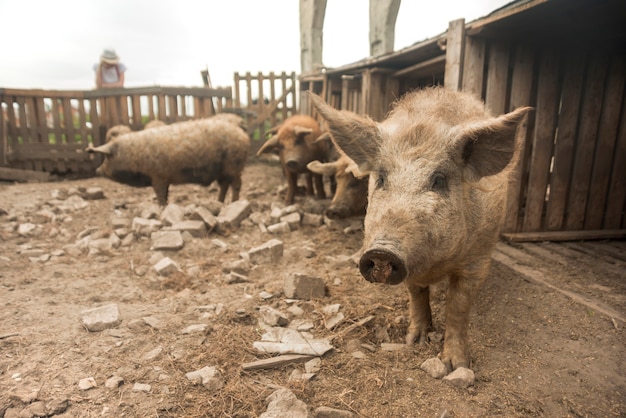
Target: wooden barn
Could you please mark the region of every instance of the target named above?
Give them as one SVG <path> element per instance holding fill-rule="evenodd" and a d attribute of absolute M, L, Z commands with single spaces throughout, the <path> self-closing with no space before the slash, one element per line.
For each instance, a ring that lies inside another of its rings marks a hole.
<path fill-rule="evenodd" d="M 304 91 L 314 91 L 336 108 L 369 115 L 376 120 L 382 119 L 395 99 L 415 88 L 437 85 L 478 94 L 494 114 L 501 114 L 527 104 L 536 108 L 519 134 L 526 138 L 523 159 L 517 169 L 508 202 L 509 208 L 504 232 L 510 239 L 545 240 L 624 237 L 626 233 L 626 110 L 626 2 L 621 0 L 519 0 L 512 2 L 484 17 L 471 22 L 457 20 L 450 22 L 446 32 L 403 49 L 374 56 L 336 68 L 325 68 L 319 64 L 300 76 L 301 112 L 312 113 Z"/>

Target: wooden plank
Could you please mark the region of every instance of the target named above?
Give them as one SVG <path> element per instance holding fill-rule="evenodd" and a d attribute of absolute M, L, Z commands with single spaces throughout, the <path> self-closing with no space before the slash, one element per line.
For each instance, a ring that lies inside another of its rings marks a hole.
<path fill-rule="evenodd" d="M 614 245 L 614 241 L 606 241 L 602 242 L 595 242 L 595 248 L 599 251 L 603 252 L 605 254 L 609 255 L 614 258 L 626 263 L 626 249 L 618 247 L 619 246 Z"/>
<path fill-rule="evenodd" d="M 441 55 L 418 63 L 411 66 L 406 67 L 391 74 L 390 77 L 397 78 L 407 76 L 414 78 L 420 78 L 443 72 L 445 75 L 446 55 Z"/>
<path fill-rule="evenodd" d="M 591 183 L 584 225 L 584 229 L 598 229 L 602 228 L 614 156 L 616 139 L 620 122 L 620 111 L 624 98 L 624 91 L 626 72 L 626 64 L 624 56 L 613 56 L 608 72 L 597 140 L 594 156 L 594 161 L 591 176 Z M 626 167 L 621 166 L 622 176 L 626 176 Z"/>
<path fill-rule="evenodd" d="M 500 115 L 506 113 L 507 91 L 509 72 L 510 50 L 510 45 L 506 42 L 494 42 L 489 45 L 487 81 L 486 85 L 485 102 L 487 106 L 494 115 Z"/>
<path fill-rule="evenodd" d="M 38 171 L 26 170 L 4 167 L 0 167 L 0 179 L 13 181 L 24 182 L 45 182 L 50 180 L 50 174 L 46 172 Z"/>
<path fill-rule="evenodd" d="M 131 96 L 130 99 L 131 100 L 132 118 L 133 123 L 131 125 L 131 129 L 135 130 L 139 130 L 143 128 L 143 120 L 141 112 L 141 105 L 139 96 Z"/>
<path fill-rule="evenodd" d="M 79 99 L 78 102 L 78 114 L 79 132 L 81 137 L 79 143 L 84 147 L 87 145 L 88 141 L 87 120 L 84 102 L 84 99 Z"/>
<path fill-rule="evenodd" d="M 63 129 L 66 135 L 64 143 L 74 143 L 75 134 L 73 120 L 73 115 L 71 103 L 71 98 L 62 98 L 63 122 Z"/>
<path fill-rule="evenodd" d="M 62 103 L 60 98 L 54 97 L 56 98 L 52 98 L 52 106 L 51 110 L 52 118 L 54 125 L 53 131 L 56 143 L 62 143 L 63 139 L 63 133 L 61 119 L 62 107 Z"/>
<path fill-rule="evenodd" d="M 0 167 L 7 164 L 6 156 L 8 149 L 8 138 L 7 134 L 8 128 L 8 121 L 5 115 L 4 109 L 0 106 Z M 0 95 L 0 105 L 3 101 L 3 99 Z"/>
<path fill-rule="evenodd" d="M 585 57 L 583 53 L 576 52 L 571 54 L 565 59 L 561 109 L 558 122 L 558 129 L 555 144 L 553 167 L 550 179 L 550 193 L 546 208 L 545 229 L 550 230 L 561 230 L 564 222 L 568 190 L 570 186 L 571 176 L 581 100 Z"/>
<path fill-rule="evenodd" d="M 611 175 L 611 182 L 609 187 L 607 207 L 605 213 L 604 228 L 609 229 L 626 228 L 626 216 L 623 215 L 626 211 L 626 175 L 624 175 L 624 167 L 626 167 L 626 106 L 622 106 L 621 122 L 614 149 L 615 158 L 613 162 L 613 167 Z"/>
<path fill-rule="evenodd" d="M 463 70 L 465 46 L 465 19 L 458 19 L 449 22 L 446 45 L 445 65 L 444 84 L 445 88 L 456 91 L 460 90 L 462 85 Z"/>
<path fill-rule="evenodd" d="M 18 104 L 19 126 L 19 130 L 21 138 L 21 143 L 27 143 L 31 142 L 31 137 L 30 139 L 27 131 L 28 125 L 26 114 L 25 99 L 24 97 L 19 97 L 19 95 L 16 99 L 16 103 Z"/>
<path fill-rule="evenodd" d="M 501 234 L 502 238 L 514 242 L 545 241 L 562 241 L 585 240 L 608 239 L 622 239 L 626 238 L 626 229 L 608 230 L 588 230 L 566 231 L 544 231 L 532 232 L 510 233 L 505 233 Z"/>
<path fill-rule="evenodd" d="M 516 232 L 521 226 L 521 202 L 525 200 L 526 178 L 525 174 L 529 159 L 531 147 L 529 143 L 529 123 L 535 115 L 530 115 L 518 128 L 516 134 L 522 145 L 518 162 L 511 172 L 508 188 L 507 205 L 503 232 Z M 534 54 L 531 48 L 525 45 L 516 47 L 513 63 L 513 69 L 511 79 L 511 87 L 509 111 L 515 110 L 519 107 L 530 105 L 533 81 Z"/>
<path fill-rule="evenodd" d="M 583 253 L 589 256 L 593 259 L 597 261 L 601 261 L 617 268 L 612 270 L 616 273 L 623 274 L 626 279 L 626 265 L 621 259 L 613 257 L 614 256 L 598 251 L 598 247 L 589 245 L 589 243 L 573 242 L 567 242 L 562 244 L 567 248 Z"/>
<path fill-rule="evenodd" d="M 570 192 L 568 197 L 567 210 L 565 221 L 565 229 L 572 230 L 579 230 L 583 229 L 592 169 L 594 149 L 596 142 L 604 92 L 604 85 L 608 60 L 604 55 L 597 55 L 592 57 L 588 65 L 585 84 L 583 92 L 583 105 L 580 114 L 585 116 L 580 118 L 576 151 L 572 173 Z"/>
<path fill-rule="evenodd" d="M 465 46 L 463 70 L 461 81 L 462 85 L 462 90 L 476 95 L 482 98 L 482 94 L 484 81 L 484 77 L 485 55 L 486 45 L 483 39 L 469 36 L 465 38 Z"/>
<path fill-rule="evenodd" d="M 500 251 L 505 244 L 499 243 L 492 256 L 494 260 L 508 267 L 522 275 L 529 282 L 545 286 L 550 289 L 560 293 L 566 296 L 576 302 L 611 318 L 620 320 L 626 324 L 626 316 L 606 305 L 600 301 L 559 287 L 553 284 L 548 280 L 549 274 L 528 265 L 522 265 L 517 262 L 515 258 Z"/>
<path fill-rule="evenodd" d="M 559 74 L 559 58 L 553 50 L 547 50 L 542 54 L 538 77 L 537 100 L 531 157 L 529 169 L 528 191 L 524 216 L 523 231 L 528 232 L 537 231 L 542 228 L 542 220 L 547 191 L 556 125 L 556 118 L 560 101 L 560 95 L 558 78 Z"/>
<path fill-rule="evenodd" d="M 157 115 L 158 119 L 167 123 L 168 121 L 168 116 L 166 107 L 165 102 L 165 96 L 161 94 L 157 96 Z"/>
<path fill-rule="evenodd" d="M 316 356 L 308 355 L 290 354 L 292 355 L 282 355 L 265 359 L 244 363 L 242 365 L 242 369 L 245 370 L 273 369 L 283 367 L 289 365 L 303 363 L 308 361 L 314 358 Z"/>

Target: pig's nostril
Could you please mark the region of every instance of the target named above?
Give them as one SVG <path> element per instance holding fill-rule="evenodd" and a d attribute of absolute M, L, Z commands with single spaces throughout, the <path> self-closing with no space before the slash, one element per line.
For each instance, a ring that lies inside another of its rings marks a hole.
<path fill-rule="evenodd" d="M 371 282 L 379 282 L 389 284 L 399 284 L 404 280 L 407 274 L 407 268 L 399 257 L 390 251 L 378 249 L 373 249 L 365 252 L 360 260 L 359 267 L 361 273 L 365 279 Z"/>
<path fill-rule="evenodd" d="M 287 167 L 290 169 L 297 169 L 299 166 L 298 162 L 295 160 L 290 160 L 286 162 Z"/>

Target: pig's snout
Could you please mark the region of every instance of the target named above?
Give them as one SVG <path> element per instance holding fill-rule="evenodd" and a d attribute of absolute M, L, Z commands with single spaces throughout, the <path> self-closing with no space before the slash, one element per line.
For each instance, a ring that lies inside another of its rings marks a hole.
<path fill-rule="evenodd" d="M 294 171 L 298 171 L 300 168 L 300 164 L 298 160 L 294 159 L 290 159 L 286 161 L 286 165 L 289 170 Z"/>
<path fill-rule="evenodd" d="M 407 274 L 407 269 L 404 262 L 394 253 L 385 249 L 370 249 L 363 254 L 360 260 L 359 267 L 361 273 L 365 279 L 371 282 L 377 282 L 389 284 L 399 284 L 404 280 Z"/>
<path fill-rule="evenodd" d="M 331 205 L 326 209 L 325 213 L 328 218 L 333 219 L 338 219 L 347 217 L 349 214 L 349 208 L 340 206 L 335 206 Z"/>

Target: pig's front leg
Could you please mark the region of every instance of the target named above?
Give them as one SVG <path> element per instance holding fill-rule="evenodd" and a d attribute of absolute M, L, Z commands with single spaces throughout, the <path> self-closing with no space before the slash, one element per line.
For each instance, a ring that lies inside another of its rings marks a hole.
<path fill-rule="evenodd" d="M 471 307 L 474 299 L 484 280 L 486 273 L 480 270 L 464 275 L 451 275 L 446 302 L 446 316 L 444 344 L 441 360 L 446 366 L 449 371 L 462 367 L 469 368 L 468 330 Z"/>
<path fill-rule="evenodd" d="M 168 201 L 168 193 L 169 183 L 161 179 L 152 179 L 152 186 L 157 198 L 158 204 L 161 206 L 166 206 Z"/>
<path fill-rule="evenodd" d="M 297 182 L 298 174 L 289 171 L 285 171 L 287 177 L 288 185 L 287 190 L 287 194 L 285 200 L 288 204 L 292 204 L 294 201 L 297 188 Z"/>
<path fill-rule="evenodd" d="M 315 187 L 316 191 L 316 197 L 319 199 L 325 199 L 326 197 L 325 191 L 324 188 L 323 177 L 322 175 L 314 174 L 313 177 Z"/>
<path fill-rule="evenodd" d="M 306 195 L 309 196 L 313 196 L 314 194 L 313 181 L 313 175 L 310 171 L 305 173 L 306 187 Z"/>
<path fill-rule="evenodd" d="M 416 342 L 420 344 L 427 342 L 427 331 L 432 328 L 432 318 L 429 300 L 429 287 L 419 286 L 411 282 L 407 282 L 407 286 L 409 293 L 410 322 L 406 336 L 406 343 L 410 345 Z"/>

